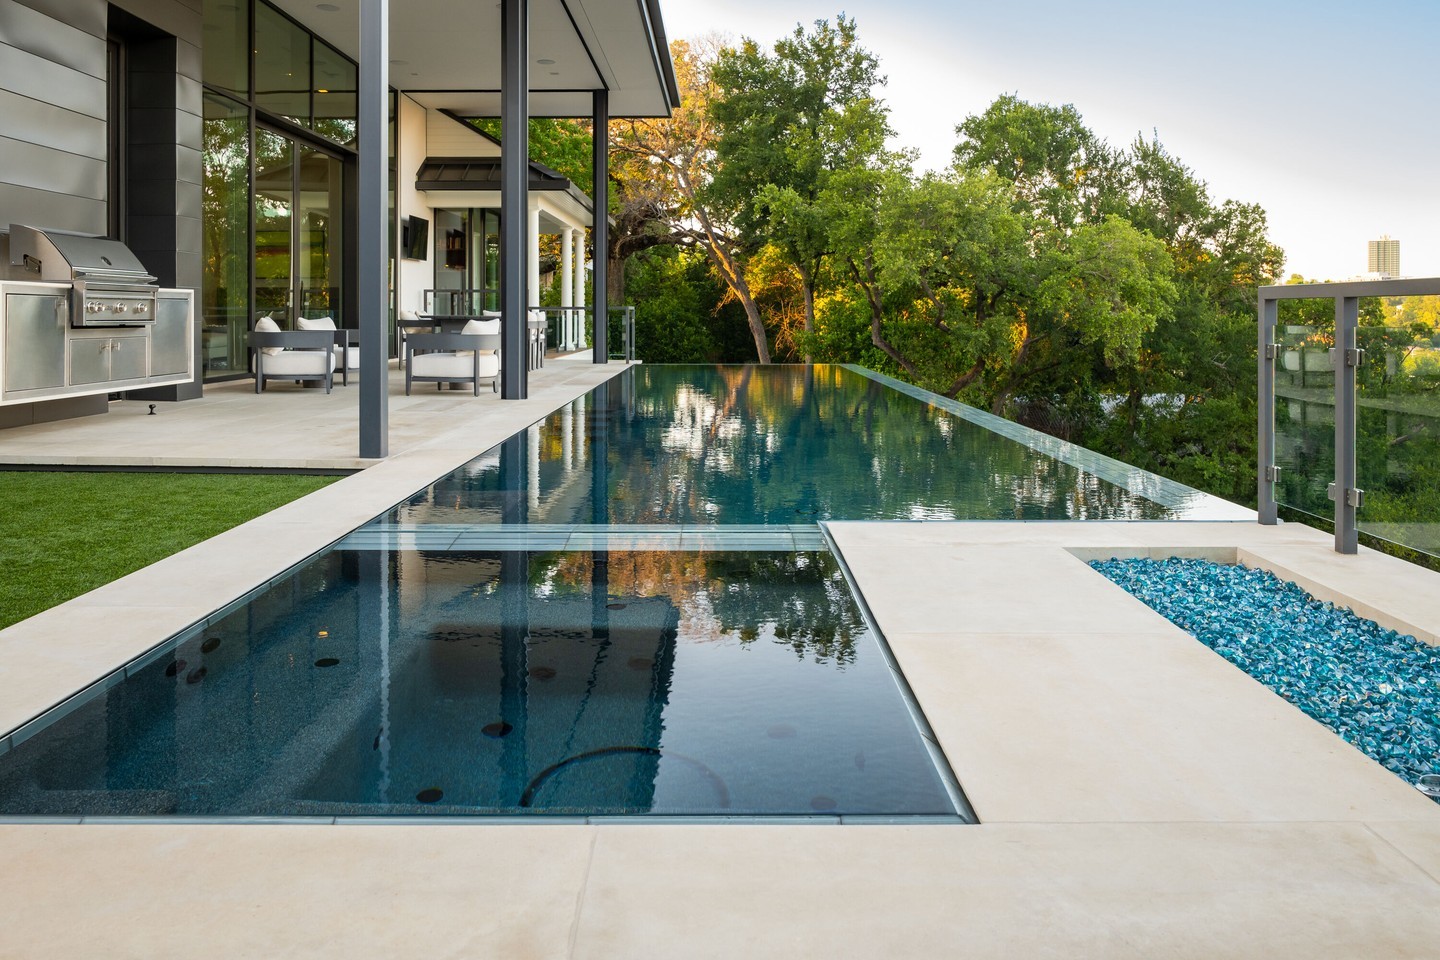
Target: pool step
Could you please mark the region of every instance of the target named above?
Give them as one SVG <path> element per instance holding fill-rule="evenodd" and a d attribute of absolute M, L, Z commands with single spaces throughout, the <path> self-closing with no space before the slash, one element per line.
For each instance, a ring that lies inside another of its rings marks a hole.
<path fill-rule="evenodd" d="M 795 552 L 827 549 L 822 533 L 816 524 L 774 525 L 561 525 L 392 524 L 378 523 L 355 530 L 336 545 L 338 549 L 352 550 L 501 551 L 716 551 Z"/>

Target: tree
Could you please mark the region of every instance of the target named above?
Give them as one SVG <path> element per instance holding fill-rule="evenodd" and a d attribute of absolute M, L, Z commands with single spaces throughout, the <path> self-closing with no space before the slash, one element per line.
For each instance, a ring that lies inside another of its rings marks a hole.
<path fill-rule="evenodd" d="M 1088 129 L 1073 105 L 1055 106 L 1028 103 L 1011 94 L 1000 97 L 981 114 L 969 117 L 955 129 L 960 139 L 954 151 L 956 166 L 965 171 L 987 171 L 1013 185 L 1017 209 L 1034 217 L 1033 228 L 1067 230 L 1080 224 L 1097 222 L 1115 212 L 1120 162 L 1115 152 Z"/>
<path fill-rule="evenodd" d="M 834 23 L 818 19 L 810 32 L 799 26 L 769 52 L 747 37 L 737 49 L 721 50 L 712 74 L 718 90 L 710 105 L 717 131 L 715 174 L 705 193 L 717 204 L 736 211 L 735 229 L 756 250 L 770 244 L 782 251 L 799 275 L 804 333 L 814 334 L 816 288 L 823 266 L 835 247 L 830 227 L 844 206 L 873 193 L 874 174 L 883 164 L 889 127 L 886 108 L 873 92 L 884 83 L 875 57 L 859 45 L 855 21 L 841 14 Z"/>
<path fill-rule="evenodd" d="M 621 121 L 613 128 L 615 153 L 638 171 L 628 181 L 637 185 L 647 183 L 666 193 L 667 199 L 662 209 L 656 197 L 656 215 L 665 219 L 675 242 L 693 244 L 703 250 L 733 297 L 744 308 L 760 363 L 770 363 L 770 353 L 764 324 L 745 277 L 745 252 L 732 230 L 737 209 L 720 204 L 705 190 L 714 172 L 716 135 L 709 111 L 716 90 L 711 73 L 719 46 L 714 40 L 695 45 L 679 40 L 672 43 L 672 56 L 683 103 L 670 117 Z"/>

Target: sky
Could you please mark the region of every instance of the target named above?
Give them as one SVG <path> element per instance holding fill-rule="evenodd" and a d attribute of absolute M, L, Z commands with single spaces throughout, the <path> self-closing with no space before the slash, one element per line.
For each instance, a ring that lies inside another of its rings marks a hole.
<path fill-rule="evenodd" d="M 1403 275 L 1440 277 L 1440 63 L 1434 55 L 1440 32 L 1440 0 L 1209 0 L 1199 4 L 1166 0 L 1030 0 L 1026 4 L 950 0 L 660 0 L 671 39 L 717 33 L 736 40 L 745 35 L 767 45 L 796 27 L 843 12 L 857 21 L 861 42 L 879 58 L 896 145 L 919 150 L 921 169 L 944 169 L 950 162 L 957 124 L 1006 92 L 1034 102 L 1074 105 L 1091 129 L 1117 147 L 1152 134 L 1209 186 L 1211 198 L 1259 204 L 1268 214 L 1271 239 L 1286 251 L 1285 271 L 1316 279 L 1344 279 L 1366 271 L 1367 241 L 1386 235 L 1399 240 Z"/>

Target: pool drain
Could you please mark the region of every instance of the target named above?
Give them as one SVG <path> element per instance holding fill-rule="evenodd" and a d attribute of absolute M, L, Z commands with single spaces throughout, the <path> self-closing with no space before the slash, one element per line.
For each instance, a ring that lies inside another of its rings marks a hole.
<path fill-rule="evenodd" d="M 326 668 L 336 666 L 340 661 L 336 658 L 328 657 L 317 659 L 314 663 L 314 665 L 319 668 Z"/>
<path fill-rule="evenodd" d="M 416 800 L 421 803 L 428 804 L 432 804 L 438 802 L 443 796 L 443 790 L 433 787 L 421 790 L 416 795 Z"/>
<path fill-rule="evenodd" d="M 716 795 L 718 808 L 725 809 L 730 807 L 730 797 L 727 786 L 722 778 L 703 762 L 685 755 L 648 746 L 622 745 L 587 751 L 562 760 L 546 768 L 530 781 L 520 799 L 519 807 L 532 807 L 536 794 L 546 781 L 565 767 L 591 760 L 613 755 L 636 754 L 669 758 L 682 761 L 701 773 L 710 784 Z"/>
<path fill-rule="evenodd" d="M 186 682 L 190 684 L 194 684 L 199 682 L 204 679 L 208 672 L 207 667 L 201 666 L 189 672 L 186 678 Z"/>
<path fill-rule="evenodd" d="M 484 726 L 481 730 L 482 734 L 493 739 L 498 739 L 504 737 L 513 730 L 513 726 L 505 722 L 501 721 L 491 723 Z"/>
<path fill-rule="evenodd" d="M 182 659 L 171 662 L 166 668 L 164 676 L 171 677 L 175 677 L 185 669 L 187 665 L 187 661 Z"/>
<path fill-rule="evenodd" d="M 211 653 L 221 645 L 221 638 L 212 636 L 206 639 L 201 646 L 202 653 Z"/>

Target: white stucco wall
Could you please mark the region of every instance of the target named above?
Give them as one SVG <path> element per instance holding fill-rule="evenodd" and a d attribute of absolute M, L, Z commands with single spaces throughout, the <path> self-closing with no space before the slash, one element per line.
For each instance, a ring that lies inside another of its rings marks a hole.
<path fill-rule="evenodd" d="M 434 284 L 433 255 L 435 239 L 434 217 L 426 195 L 415 189 L 416 174 L 427 155 L 427 110 L 402 93 L 399 98 L 399 125 L 397 149 L 397 217 L 402 225 L 410 215 L 423 217 L 430 222 L 427 256 L 425 260 L 399 259 L 398 308 L 419 311 L 422 307 L 423 291 Z M 450 123 L 454 121 L 441 117 Z"/>

